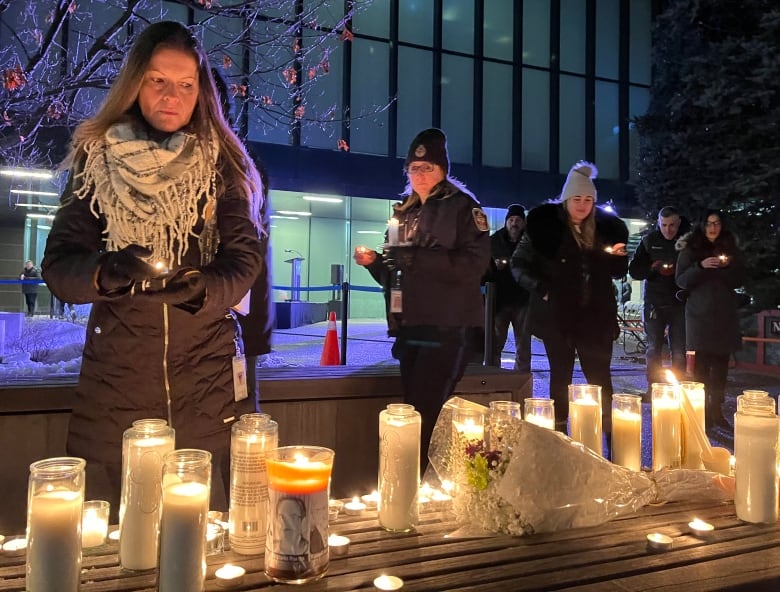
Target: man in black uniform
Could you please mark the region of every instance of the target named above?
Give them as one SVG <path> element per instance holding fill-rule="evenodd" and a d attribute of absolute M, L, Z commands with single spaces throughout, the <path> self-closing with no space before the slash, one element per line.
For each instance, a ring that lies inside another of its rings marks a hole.
<path fill-rule="evenodd" d="M 507 339 L 509 326 L 511 323 L 516 347 L 514 369 L 523 372 L 530 372 L 531 350 L 531 337 L 527 321 L 529 293 L 516 282 L 510 269 L 510 261 L 515 249 L 525 230 L 525 208 L 520 204 L 511 204 L 508 209 L 505 218 L 505 225 L 491 236 L 491 257 L 490 268 L 485 280 L 495 283 L 494 348 L 491 363 L 496 366 L 501 366 L 501 354 Z"/>
<path fill-rule="evenodd" d="M 648 387 L 654 382 L 667 382 L 662 373 L 662 353 L 668 330 L 668 343 L 672 359 L 672 368 L 678 378 L 684 377 L 685 368 L 685 304 L 676 296 L 680 290 L 675 281 L 677 254 L 675 244 L 678 238 L 687 231 L 689 225 L 682 219 L 677 209 L 667 205 L 659 211 L 657 227 L 642 238 L 629 264 L 629 273 L 634 279 L 644 280 L 643 295 L 644 299 L 643 316 L 644 328 L 647 338 L 646 362 Z"/>

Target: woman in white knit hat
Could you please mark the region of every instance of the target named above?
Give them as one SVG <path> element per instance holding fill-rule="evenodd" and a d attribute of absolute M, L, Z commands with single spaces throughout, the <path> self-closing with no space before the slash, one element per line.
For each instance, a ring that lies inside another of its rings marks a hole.
<path fill-rule="evenodd" d="M 556 428 L 565 432 L 568 412 L 568 385 L 572 383 L 575 356 L 578 356 L 587 382 L 602 386 L 602 414 L 605 433 L 611 431 L 610 410 L 612 387 L 610 368 L 613 341 L 617 333 L 617 308 L 612 279 L 626 275 L 628 262 L 625 247 L 628 237 L 627 225 L 615 215 L 595 205 L 597 194 L 593 181 L 598 172 L 594 164 L 579 161 L 569 172 L 558 202 L 544 204 L 530 211 L 527 217 L 526 233 L 518 245 L 511 262 L 515 277 L 521 285 L 531 292 L 530 319 L 532 331 L 544 341 L 550 366 L 550 396 L 555 402 Z"/>

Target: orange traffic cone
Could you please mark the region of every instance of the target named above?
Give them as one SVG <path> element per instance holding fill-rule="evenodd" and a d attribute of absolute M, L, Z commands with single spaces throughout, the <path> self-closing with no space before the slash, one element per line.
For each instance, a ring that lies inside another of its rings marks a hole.
<path fill-rule="evenodd" d="M 337 330 L 336 327 L 336 315 L 335 311 L 331 311 L 329 315 L 327 330 L 323 349 L 320 362 L 320 366 L 340 365 L 340 354 Z"/>

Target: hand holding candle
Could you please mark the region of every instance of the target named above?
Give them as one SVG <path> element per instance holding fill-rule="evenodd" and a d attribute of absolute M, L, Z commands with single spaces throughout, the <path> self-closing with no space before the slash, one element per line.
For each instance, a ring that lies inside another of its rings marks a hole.
<path fill-rule="evenodd" d="M 388 246 L 397 246 L 399 243 L 399 231 L 400 223 L 397 218 L 392 218 L 388 220 Z"/>

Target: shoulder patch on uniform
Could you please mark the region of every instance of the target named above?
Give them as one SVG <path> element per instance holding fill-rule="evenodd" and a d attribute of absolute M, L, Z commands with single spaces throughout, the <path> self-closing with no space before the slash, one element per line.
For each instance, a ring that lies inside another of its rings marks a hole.
<path fill-rule="evenodd" d="M 476 226 L 479 231 L 485 232 L 489 231 L 489 225 L 487 217 L 483 210 L 480 208 L 472 208 L 472 215 Z"/>

